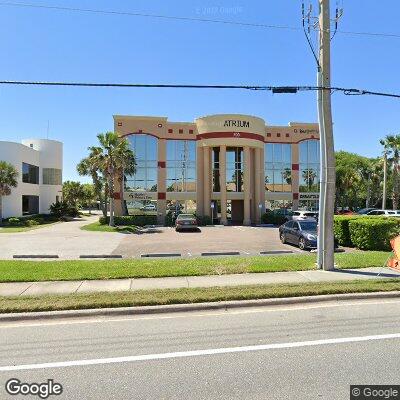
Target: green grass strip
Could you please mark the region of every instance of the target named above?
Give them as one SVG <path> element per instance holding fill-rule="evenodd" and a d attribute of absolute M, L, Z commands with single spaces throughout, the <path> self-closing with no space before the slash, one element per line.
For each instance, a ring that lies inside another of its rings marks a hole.
<path fill-rule="evenodd" d="M 206 288 L 192 288 L 136 291 L 124 292 L 59 295 L 7 297 L 0 297 L 0 313 L 70 310 L 98 308 L 121 307 L 191 303 L 226 301 L 231 300 L 242 300 L 293 297 L 316 295 L 370 292 L 387 291 L 400 291 L 400 281 L 395 279 L 386 280 L 362 280 L 347 282 L 289 284 Z"/>
<path fill-rule="evenodd" d="M 316 254 L 302 254 L 300 255 L 241 257 L 210 258 L 170 259 L 133 259 L 111 260 L 84 260 L 48 261 L 0 260 L 0 282 L 48 281 L 61 280 L 82 280 L 105 279 L 132 278 L 167 277 L 212 275 L 290 271 L 307 270 L 315 269 Z M 383 252 L 357 252 L 336 254 L 336 264 L 340 268 L 382 267 L 391 253 Z"/>

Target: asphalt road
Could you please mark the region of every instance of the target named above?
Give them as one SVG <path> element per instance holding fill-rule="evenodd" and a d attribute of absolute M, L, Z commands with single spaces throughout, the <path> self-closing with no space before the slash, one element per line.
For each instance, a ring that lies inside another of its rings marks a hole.
<path fill-rule="evenodd" d="M 4 383 L 13 376 L 24 382 L 41 382 L 51 379 L 63 384 L 63 395 L 51 399 L 241 399 L 349 399 L 349 384 L 399 384 L 400 346 L 400 300 L 319 303 L 310 305 L 287 306 L 215 312 L 171 314 L 117 318 L 15 323 L 3 323 L 0 327 L 0 399 L 33 398 L 28 396 L 7 396 Z"/>

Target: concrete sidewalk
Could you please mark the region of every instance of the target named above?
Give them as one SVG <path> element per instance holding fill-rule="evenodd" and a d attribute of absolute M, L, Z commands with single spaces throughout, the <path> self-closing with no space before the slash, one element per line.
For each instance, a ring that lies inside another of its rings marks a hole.
<path fill-rule="evenodd" d="M 166 289 L 246 285 L 269 284 L 296 283 L 323 282 L 346 281 L 365 279 L 375 279 L 400 278 L 400 273 L 387 268 L 365 268 L 359 269 L 336 270 L 331 272 L 317 270 L 307 271 L 260 273 L 222 275 L 179 277 L 151 278 L 71 281 L 22 282 L 12 283 L 0 283 L 0 296 L 21 296 L 53 294 L 63 294 L 124 291 L 133 290 Z"/>

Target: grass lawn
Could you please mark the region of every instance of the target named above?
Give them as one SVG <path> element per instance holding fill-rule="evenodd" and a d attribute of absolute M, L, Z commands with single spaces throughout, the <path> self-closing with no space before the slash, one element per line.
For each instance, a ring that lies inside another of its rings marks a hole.
<path fill-rule="evenodd" d="M 59 223 L 59 221 L 46 221 L 41 224 L 32 226 L 12 226 L 6 225 L 0 226 L 0 234 L 5 233 L 16 233 L 29 231 L 42 228 L 42 227 L 54 224 Z"/>
<path fill-rule="evenodd" d="M 79 229 L 87 231 L 105 232 L 109 232 L 130 233 L 138 233 L 140 230 L 140 228 L 135 226 L 127 226 L 111 227 L 107 225 L 103 225 L 98 222 L 99 221 L 83 226 Z"/>
<path fill-rule="evenodd" d="M 243 300 L 288 297 L 295 297 L 316 295 L 387 291 L 400 291 L 400 280 L 389 279 L 387 280 L 364 280 L 348 282 L 315 283 L 264 285 L 229 287 L 172 289 L 103 293 L 97 293 L 62 295 L 7 297 L 0 297 L 0 313 L 45 311 L 99 308 L 175 304 L 189 303 L 212 302 L 232 300 Z"/>
<path fill-rule="evenodd" d="M 191 276 L 259 272 L 269 272 L 307 270 L 315 269 L 316 254 L 302 254 L 300 255 L 240 257 L 212 258 L 168 259 L 139 259 L 105 260 L 86 260 L 46 261 L 0 260 L 0 282 L 67 280 L 158 277 L 179 276 Z M 336 254 L 336 263 L 339 268 L 382 267 L 391 253 L 385 252 L 356 252 Z"/>

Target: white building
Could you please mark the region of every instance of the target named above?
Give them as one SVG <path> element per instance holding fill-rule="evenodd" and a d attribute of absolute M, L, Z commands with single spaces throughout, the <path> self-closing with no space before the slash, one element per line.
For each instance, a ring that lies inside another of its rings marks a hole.
<path fill-rule="evenodd" d="M 13 165 L 18 170 L 18 186 L 12 189 L 11 195 L 3 197 L 3 218 L 18 217 L 25 215 L 41 214 L 45 214 L 49 213 L 49 206 L 58 200 L 61 200 L 62 184 L 63 144 L 59 141 L 40 139 L 26 139 L 19 143 L 0 141 L 0 161 L 5 161 Z"/>

